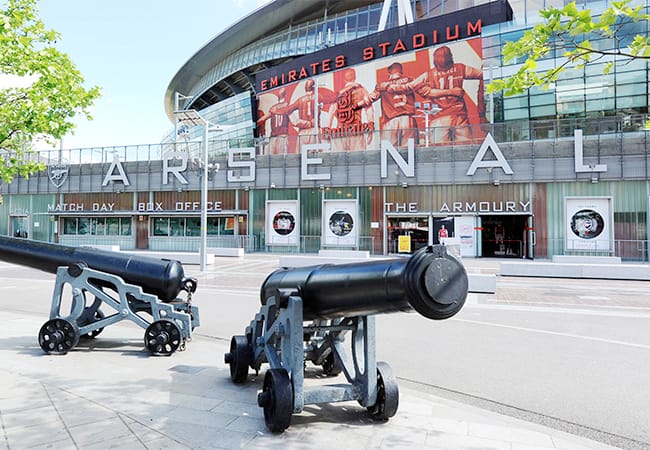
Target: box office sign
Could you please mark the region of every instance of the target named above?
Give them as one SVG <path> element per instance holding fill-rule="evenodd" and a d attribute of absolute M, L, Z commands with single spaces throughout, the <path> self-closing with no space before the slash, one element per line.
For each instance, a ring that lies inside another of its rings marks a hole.
<path fill-rule="evenodd" d="M 613 229 L 611 224 L 613 223 L 612 217 L 611 198 L 605 197 L 585 197 L 581 198 L 566 198 L 566 250 L 587 251 L 612 251 L 612 237 Z"/>
<path fill-rule="evenodd" d="M 356 200 L 325 200 L 323 208 L 323 243 L 327 246 L 337 246 L 354 247 L 358 246 L 358 231 L 359 227 L 357 213 L 358 208 Z"/>
<path fill-rule="evenodd" d="M 299 244 L 299 226 L 298 205 L 298 201 L 267 201 L 266 206 L 266 223 L 266 245 L 277 245 L 294 246 Z"/>

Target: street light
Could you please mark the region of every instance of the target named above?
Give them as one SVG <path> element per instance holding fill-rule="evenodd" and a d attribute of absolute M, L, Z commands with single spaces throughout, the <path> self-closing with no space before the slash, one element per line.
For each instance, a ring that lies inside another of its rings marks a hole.
<path fill-rule="evenodd" d="M 426 102 L 422 104 L 419 102 L 415 102 L 415 106 L 417 111 L 423 113 L 425 118 L 425 147 L 429 147 L 429 116 L 437 114 L 440 110 L 437 104 L 433 103 Z M 422 105 L 423 109 L 419 109 Z"/>
<path fill-rule="evenodd" d="M 200 271 L 203 272 L 206 270 L 207 262 L 207 208 L 208 186 L 208 136 L 210 129 L 209 122 L 205 119 L 195 110 L 182 110 L 173 112 L 177 123 L 183 124 L 189 126 L 202 126 L 204 131 L 203 136 L 202 156 L 203 166 L 203 174 L 201 188 L 200 246 L 199 252 L 200 262 Z"/>

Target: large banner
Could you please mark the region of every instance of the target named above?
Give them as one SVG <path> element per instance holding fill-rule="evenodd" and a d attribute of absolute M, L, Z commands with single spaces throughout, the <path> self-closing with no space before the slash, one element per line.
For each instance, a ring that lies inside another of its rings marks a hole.
<path fill-rule="evenodd" d="M 358 247 L 358 231 L 359 227 L 357 213 L 357 200 L 324 200 L 323 211 L 323 243 L 327 246 L 333 246 Z"/>
<path fill-rule="evenodd" d="M 483 27 L 512 20 L 512 9 L 506 0 L 498 0 L 387 30 L 303 56 L 256 74 L 257 110 L 257 132 L 263 143 L 262 153 L 278 154 L 299 152 L 301 144 L 320 142 L 331 143 L 331 150 L 354 150 L 379 149 L 379 140 L 386 140 L 395 148 L 406 147 L 410 138 L 430 146 L 484 138 L 476 125 L 485 122 L 481 33 Z M 380 136 L 374 136 L 373 130 L 381 130 Z M 431 130 L 430 134 L 425 131 L 426 124 Z"/>
<path fill-rule="evenodd" d="M 583 198 L 566 198 L 566 249 L 582 251 L 612 251 L 613 236 L 611 198 L 599 197 L 587 197 Z"/>
<path fill-rule="evenodd" d="M 380 140 L 386 140 L 395 148 L 405 148 L 410 138 L 419 144 L 440 145 L 484 140 L 485 135 L 478 125 L 486 122 L 481 37 L 409 52 L 332 72 L 267 91 L 258 96 L 257 134 L 268 139 L 261 153 L 272 154 L 298 153 L 301 145 L 319 142 L 331 143 L 331 151 L 379 150 Z M 375 130 L 381 131 L 377 136 Z"/>
<path fill-rule="evenodd" d="M 267 201 L 266 206 L 266 219 L 267 224 L 266 241 L 266 245 L 286 245 L 293 246 L 299 244 L 299 232 L 298 201 Z"/>

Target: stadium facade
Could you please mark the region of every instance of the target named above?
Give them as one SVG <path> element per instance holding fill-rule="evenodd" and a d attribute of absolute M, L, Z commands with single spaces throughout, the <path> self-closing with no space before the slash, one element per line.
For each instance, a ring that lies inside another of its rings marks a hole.
<path fill-rule="evenodd" d="M 569 69 L 550 89 L 533 89 L 518 96 L 487 95 L 485 84 L 513 73 L 521 62 L 507 63 L 501 58 L 501 48 L 539 21 L 538 9 L 563 2 L 523 0 L 469 1 L 276 0 L 248 15 L 198 50 L 175 74 L 165 94 L 165 107 L 175 130 L 163 144 L 91 149 L 64 149 L 42 154 L 48 171 L 1 186 L 0 233 L 71 244 L 119 245 L 122 249 L 197 250 L 203 213 L 207 215 L 207 247 L 244 247 L 249 251 L 312 252 L 327 248 L 368 250 L 375 254 L 410 253 L 424 245 L 440 242 L 454 244 L 463 256 L 544 258 L 559 254 L 615 255 L 627 260 L 648 261 L 649 136 L 644 127 L 648 111 L 648 64 L 644 60 L 618 61 L 611 73 L 602 73 L 606 58 L 585 67 Z M 648 31 L 646 22 L 622 26 L 624 40 Z M 577 5 L 597 15 L 608 3 L 584 1 Z M 559 54 L 540 62 L 541 71 L 564 62 Z M 594 47 L 608 45 L 595 40 Z"/>

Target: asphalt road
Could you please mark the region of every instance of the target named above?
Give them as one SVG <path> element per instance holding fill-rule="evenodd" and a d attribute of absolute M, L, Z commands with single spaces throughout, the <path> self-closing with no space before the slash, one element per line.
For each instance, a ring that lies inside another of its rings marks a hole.
<path fill-rule="evenodd" d="M 382 315 L 377 317 L 377 357 L 391 365 L 401 383 L 560 429 L 623 448 L 650 448 L 650 285 L 646 282 L 498 277 L 496 294 L 471 294 L 463 310 L 453 318 L 443 321 L 430 321 L 414 313 Z M 195 266 L 186 266 L 186 272 L 200 278 L 194 301 L 200 308 L 201 324 L 198 334 L 229 341 L 232 335 L 241 334 L 259 309 L 259 287 L 269 272 L 277 268 L 277 257 L 270 255 L 248 255 L 243 259 L 221 259 L 204 274 L 199 274 Z M 0 308 L 48 318 L 54 275 L 0 263 Z M 498 262 L 483 260 L 467 260 L 468 271 L 498 271 Z"/>

